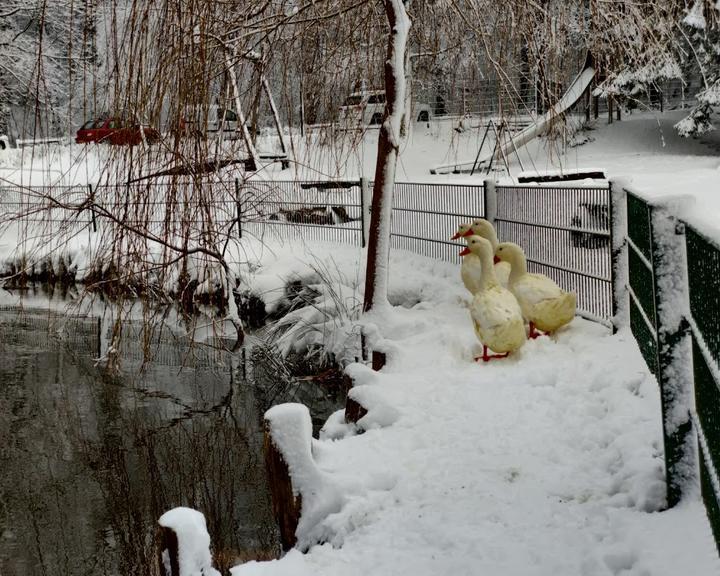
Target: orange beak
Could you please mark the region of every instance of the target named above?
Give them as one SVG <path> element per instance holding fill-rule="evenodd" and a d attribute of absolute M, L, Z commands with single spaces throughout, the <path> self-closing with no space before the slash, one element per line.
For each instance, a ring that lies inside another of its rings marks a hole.
<path fill-rule="evenodd" d="M 450 239 L 453 240 L 457 239 L 461 237 L 461 234 L 458 232 L 456 232 L 452 237 L 451 235 Z"/>
<path fill-rule="evenodd" d="M 461 256 L 465 256 L 471 253 L 471 251 L 466 247 L 458 254 Z"/>
<path fill-rule="evenodd" d="M 501 260 L 496 254 L 494 257 L 494 264 L 496 264 L 500 262 L 501 262 Z"/>
<path fill-rule="evenodd" d="M 473 235 L 473 231 L 471 230 L 469 230 L 461 236 L 466 237 L 468 237 Z"/>

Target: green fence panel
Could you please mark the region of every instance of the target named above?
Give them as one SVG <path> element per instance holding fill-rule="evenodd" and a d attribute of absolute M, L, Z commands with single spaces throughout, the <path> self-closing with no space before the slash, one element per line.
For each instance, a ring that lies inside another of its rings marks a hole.
<path fill-rule="evenodd" d="M 690 310 L 694 321 L 716 365 L 720 365 L 720 247 L 699 233 L 688 225 L 686 231 L 687 252 L 689 256 L 688 261 L 688 279 L 690 294 Z"/>
<path fill-rule="evenodd" d="M 654 330 L 657 330 L 657 325 L 654 284 L 653 271 L 647 265 L 645 260 L 640 257 L 633 247 L 629 247 L 628 256 L 629 274 L 630 286 L 641 307 L 650 321 Z"/>
<path fill-rule="evenodd" d="M 688 280 L 690 313 L 693 325 L 692 351 L 695 394 L 695 409 L 703 441 L 699 442 L 701 452 L 700 467 L 702 496 L 716 543 L 720 553 L 720 497 L 717 486 L 712 482 L 713 471 L 717 479 L 717 472 L 720 468 L 720 383 L 716 376 L 720 367 L 720 246 L 706 237 L 690 226 L 686 226 L 686 248 L 688 256 Z"/>
<path fill-rule="evenodd" d="M 631 193 L 627 193 L 627 202 L 628 236 L 646 259 L 651 261 L 652 255 L 651 223 L 650 216 L 650 206 L 641 199 Z"/>
<path fill-rule="evenodd" d="M 693 367 L 695 386 L 696 412 L 709 448 L 709 455 L 716 469 L 720 463 L 720 391 L 698 343 L 696 338 L 693 338 Z"/>
<path fill-rule="evenodd" d="M 718 503 L 718 496 L 715 492 L 715 488 L 712 481 L 708 468 L 702 456 L 700 459 L 700 469 L 701 491 L 707 514 L 718 552 L 720 555 L 720 506 Z"/>
<path fill-rule="evenodd" d="M 630 303 L 630 320 L 632 333 L 637 342 L 644 359 L 651 373 L 655 375 L 658 370 L 658 354 L 657 343 L 655 335 L 648 325 L 638 305 L 631 298 Z"/>
<path fill-rule="evenodd" d="M 628 266 L 629 270 L 628 283 L 631 289 L 630 308 L 630 318 L 631 330 L 639 346 L 648 367 L 653 374 L 658 373 L 657 319 L 654 277 L 652 267 L 652 256 L 651 211 L 649 206 L 641 199 L 628 192 L 627 199 L 628 236 L 630 240 L 628 252 Z"/>

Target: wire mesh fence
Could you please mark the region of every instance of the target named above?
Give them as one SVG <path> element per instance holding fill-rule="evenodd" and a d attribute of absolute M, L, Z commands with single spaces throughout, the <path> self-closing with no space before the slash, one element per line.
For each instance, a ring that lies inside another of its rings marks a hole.
<path fill-rule="evenodd" d="M 678 220 L 673 203 L 655 202 L 625 189 L 627 212 L 627 246 L 628 268 L 627 289 L 630 311 L 630 327 L 650 371 L 655 374 L 660 389 L 668 506 L 673 506 L 695 491 L 695 478 L 699 478 L 704 503 L 717 546 L 720 552 L 720 486 L 718 474 L 720 467 L 720 298 L 720 245 L 693 227 Z"/>
<path fill-rule="evenodd" d="M 651 234 L 651 219 L 650 206 L 631 193 L 627 193 L 627 205 L 628 221 L 633 223 L 628 230 L 628 266 L 629 270 L 628 285 L 631 329 L 646 363 L 653 374 L 657 373 L 658 352 L 656 307 L 655 298 L 655 282 L 652 261 L 653 244 Z"/>
<path fill-rule="evenodd" d="M 612 315 L 612 265 L 610 229 L 611 206 L 609 186 L 588 187 L 502 186 L 496 186 L 497 206 L 496 226 L 499 240 L 518 243 L 526 253 L 529 271 L 542 273 L 552 278 L 563 288 L 577 292 L 579 309 L 596 318 L 608 320 Z"/>
<path fill-rule="evenodd" d="M 718 475 L 720 468 L 720 260 L 720 243 L 715 242 L 692 227 L 686 225 L 687 270 L 690 322 L 692 341 L 692 360 L 695 395 L 695 425 L 697 429 L 700 454 L 699 463 L 702 495 L 715 539 L 720 551 L 720 487 Z"/>

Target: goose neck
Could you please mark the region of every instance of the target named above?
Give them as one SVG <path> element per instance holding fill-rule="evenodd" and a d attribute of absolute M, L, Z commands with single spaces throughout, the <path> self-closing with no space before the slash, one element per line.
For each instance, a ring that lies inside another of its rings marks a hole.
<path fill-rule="evenodd" d="M 511 272 L 508 280 L 510 284 L 514 283 L 522 276 L 527 273 L 527 264 L 525 255 L 520 250 L 514 252 L 509 262 L 511 266 Z"/>
<path fill-rule="evenodd" d="M 497 278 L 495 272 L 493 254 L 488 250 L 482 250 L 479 255 L 482 268 L 482 272 L 480 284 L 482 290 L 489 288 L 498 284 Z"/>

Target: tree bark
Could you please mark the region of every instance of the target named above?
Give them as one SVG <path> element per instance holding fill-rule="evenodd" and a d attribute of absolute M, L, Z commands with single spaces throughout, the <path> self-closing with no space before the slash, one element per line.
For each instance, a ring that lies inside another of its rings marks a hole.
<path fill-rule="evenodd" d="M 365 292 L 363 310 L 367 312 L 379 306 L 388 306 L 387 293 L 390 230 L 395 176 L 405 104 L 406 82 L 404 67 L 408 35 L 411 24 L 406 9 L 406 3 L 401 0 L 383 0 L 390 29 L 385 70 L 386 114 L 380 129 L 372 201 L 367 261 Z"/>
<path fill-rule="evenodd" d="M 234 50 L 225 46 L 226 56 L 226 66 L 230 80 L 234 98 L 235 110 L 238 116 L 238 128 L 241 133 L 245 145 L 251 162 L 254 166 L 253 171 L 259 169 L 260 165 L 259 158 L 247 126 L 246 119 L 243 111 L 238 82 L 234 66 L 237 58 Z"/>

